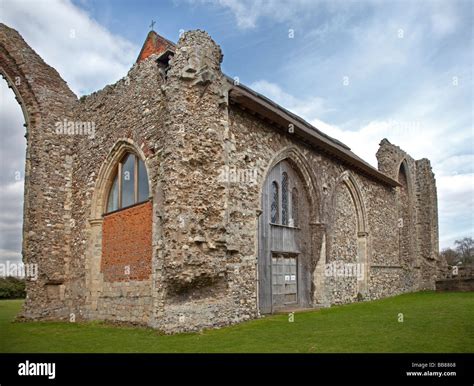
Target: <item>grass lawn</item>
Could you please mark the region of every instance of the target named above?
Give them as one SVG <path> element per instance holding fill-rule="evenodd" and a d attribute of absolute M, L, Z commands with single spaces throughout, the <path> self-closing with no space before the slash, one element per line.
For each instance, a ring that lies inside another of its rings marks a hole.
<path fill-rule="evenodd" d="M 145 328 L 117 327 L 98 322 L 80 323 L 50 322 L 32 322 L 22 323 L 12 322 L 22 304 L 21 300 L 0 300 L 0 352 L 78 352 L 82 353 L 103 352 L 210 352 L 214 353 L 235 352 L 324 352 L 474 352 L 474 293 L 449 292 L 445 293 L 419 292 L 375 301 L 334 307 L 317 311 L 304 312 L 295 314 L 294 323 L 289 323 L 287 315 L 275 315 L 229 327 L 197 333 L 170 335 L 163 335 L 154 330 Z M 399 313 L 403 314 L 404 322 L 398 322 Z"/>

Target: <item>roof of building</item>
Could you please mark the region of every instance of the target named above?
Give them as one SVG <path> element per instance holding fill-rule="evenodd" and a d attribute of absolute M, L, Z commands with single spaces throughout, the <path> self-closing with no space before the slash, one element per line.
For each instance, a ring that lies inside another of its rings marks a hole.
<path fill-rule="evenodd" d="M 167 39 L 157 34 L 155 31 L 151 30 L 148 34 L 136 61 L 138 63 L 144 60 L 154 53 L 159 55 L 168 50 L 174 50 L 175 44 Z"/>
<path fill-rule="evenodd" d="M 231 101 L 271 122 L 287 133 L 291 123 L 295 135 L 303 139 L 305 143 L 309 143 L 323 152 L 338 159 L 344 163 L 356 169 L 360 172 L 388 185 L 394 187 L 401 186 L 398 182 L 375 168 L 351 151 L 349 147 L 336 139 L 329 136 L 318 129 L 300 117 L 274 102 L 268 98 L 241 84 L 235 86 L 233 79 L 227 77 L 232 86 L 229 92 L 229 98 Z"/>
<path fill-rule="evenodd" d="M 378 170 L 351 151 L 350 147 L 324 133 L 300 117 L 248 87 L 241 84 L 236 85 L 233 79 L 227 76 L 226 77 L 230 85 L 229 96 L 230 102 L 237 104 L 242 108 L 248 110 L 275 125 L 286 132 L 291 124 L 294 130 L 293 134 L 300 138 L 305 142 L 317 148 L 322 152 L 337 159 L 364 174 L 392 187 L 401 186 L 398 182 Z M 175 44 L 159 35 L 154 31 L 150 31 L 148 34 L 143 46 L 137 59 L 137 63 L 154 54 L 169 57 L 168 53 L 174 52 Z"/>

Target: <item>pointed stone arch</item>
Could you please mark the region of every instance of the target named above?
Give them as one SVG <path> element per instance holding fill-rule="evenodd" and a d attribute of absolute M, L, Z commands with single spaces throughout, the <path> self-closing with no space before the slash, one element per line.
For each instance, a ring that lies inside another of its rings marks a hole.
<path fill-rule="evenodd" d="M 357 222 L 356 236 L 357 238 L 357 263 L 361 264 L 360 268 L 363 275 L 362 279 L 357 281 L 357 290 L 363 297 L 367 297 L 369 292 L 368 281 L 370 272 L 369 267 L 369 231 L 368 226 L 367 213 L 362 192 L 357 181 L 350 171 L 346 170 L 337 178 L 331 199 L 334 215 L 332 216 L 333 222 L 336 209 L 337 188 L 342 184 L 347 188 L 352 199 L 355 210 Z M 330 232 L 335 232 L 332 228 Z"/>
<path fill-rule="evenodd" d="M 413 213 L 415 207 L 414 200 L 414 183 L 407 159 L 403 158 L 398 165 L 397 172 L 397 179 L 400 185 L 397 189 L 398 224 L 399 230 L 398 234 L 399 240 L 399 262 L 403 265 L 413 265 L 418 266 L 417 255 L 415 251 L 415 241 L 414 236 L 416 232 L 415 227 L 415 213 Z"/>
<path fill-rule="evenodd" d="M 43 60 L 23 39 L 18 32 L 0 22 L 0 72 L 14 92 L 24 113 L 27 129 L 38 128 L 43 123 L 49 124 L 48 117 L 55 117 L 58 113 L 66 113 L 69 107 L 78 101 L 76 95 L 72 92 L 56 70 L 47 64 Z"/>
<path fill-rule="evenodd" d="M 349 191 L 353 200 L 356 209 L 357 219 L 357 233 L 368 233 L 367 222 L 367 218 L 365 206 L 361 190 L 360 189 L 358 183 L 350 172 L 346 170 L 340 175 L 336 181 L 336 187 L 341 183 L 345 184 Z M 334 194 L 332 198 L 334 205 L 335 196 Z"/>
<path fill-rule="evenodd" d="M 133 153 L 138 155 L 145 164 L 147 171 L 149 192 L 148 196 L 152 196 L 152 185 L 150 179 L 149 167 L 147 164 L 146 156 L 139 146 L 132 140 L 128 138 L 122 138 L 115 143 L 109 152 L 106 158 L 100 167 L 96 180 L 91 202 L 91 209 L 89 219 L 91 221 L 100 220 L 103 215 L 108 193 L 113 182 L 116 165 L 122 159 L 126 153 Z"/>
<path fill-rule="evenodd" d="M 138 155 L 145 164 L 148 179 L 149 197 L 152 195 L 152 186 L 150 178 L 149 166 L 145 155 L 139 146 L 132 140 L 128 138 L 121 138 L 112 147 L 100 167 L 96 180 L 92 196 L 88 222 L 86 227 L 88 235 L 88 243 L 85 255 L 86 286 L 87 290 L 86 303 L 86 312 L 93 316 L 97 310 L 99 295 L 102 289 L 104 278 L 101 270 L 102 248 L 102 235 L 103 215 L 105 210 L 108 193 L 112 185 L 115 174 L 117 163 L 128 153 L 133 153 Z"/>
<path fill-rule="evenodd" d="M 414 191 L 414 183 L 407 159 L 404 157 L 399 163 L 397 168 L 396 169 L 396 177 L 398 182 L 399 180 L 399 176 L 402 171 L 403 171 L 405 175 L 407 180 L 407 184 L 408 192 L 410 196 Z"/>
<path fill-rule="evenodd" d="M 284 160 L 288 161 L 295 166 L 295 170 L 301 177 L 305 185 L 310 200 L 311 212 L 311 221 L 318 224 L 321 220 L 321 193 L 316 179 L 307 160 L 297 147 L 292 146 L 284 149 L 273 156 L 271 160 L 268 164 L 263 174 L 264 178 L 262 178 L 259 184 L 259 197 L 263 196 L 262 195 L 266 178 L 275 165 Z"/>
<path fill-rule="evenodd" d="M 274 251 L 285 251 L 278 256 L 298 256 L 298 304 L 302 307 L 313 307 L 315 303 L 315 294 L 318 290 L 318 284 L 322 289 L 323 283 L 316 283 L 315 270 L 321 255 L 320 251 L 324 240 L 324 225 L 320 223 L 321 215 L 321 196 L 317 182 L 309 164 L 304 155 L 295 147 L 288 147 L 274 155 L 266 168 L 259 186 L 259 193 L 261 209 L 261 214 L 259 220 L 258 233 L 259 277 L 258 282 L 259 290 L 259 312 L 273 312 L 273 285 L 272 268 Z M 277 169 L 282 172 L 286 170 L 291 179 L 299 180 L 298 184 L 302 189 L 298 193 L 302 206 L 306 206 L 304 213 L 305 220 L 298 224 L 299 232 L 290 226 L 288 227 L 275 224 L 268 224 L 268 213 L 263 212 L 269 208 L 265 203 L 265 196 L 268 192 L 270 181 Z M 285 240 L 289 243 L 285 247 L 284 242 L 276 248 L 275 239 Z"/>
<path fill-rule="evenodd" d="M 0 73 L 7 82 L 9 86 L 13 91 L 17 100 L 21 107 L 25 120 L 25 125 L 27 129 L 32 125 L 39 125 L 41 120 L 40 107 L 36 94 L 32 87 L 31 76 L 24 72 L 28 71 L 21 65 L 18 65 L 18 60 L 22 60 L 17 49 L 12 47 L 12 37 L 23 40 L 15 31 L 0 23 Z"/>

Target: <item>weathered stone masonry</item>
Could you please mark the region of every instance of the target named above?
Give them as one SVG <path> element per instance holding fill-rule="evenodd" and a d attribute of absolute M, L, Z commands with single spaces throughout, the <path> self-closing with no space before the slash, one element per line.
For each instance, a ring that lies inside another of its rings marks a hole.
<path fill-rule="evenodd" d="M 143 324 L 169 332 L 193 330 L 235 323 L 282 309 L 307 308 L 378 298 L 433 287 L 438 271 L 438 229 L 436 184 L 428 159 L 415 160 L 384 138 L 377 153 L 378 171 L 356 156 L 347 146 L 325 135 L 298 117 L 242 85 L 235 84 L 221 72 L 222 53 L 218 45 L 204 31 L 186 31 L 175 45 L 151 31 L 135 64 L 121 81 L 78 100 L 56 71 L 43 62 L 17 32 L 2 24 L 0 28 L 0 71 L 14 91 L 23 110 L 27 128 L 23 254 L 25 262 L 39 264 L 39 279 L 27 283 L 28 297 L 21 316 L 30 319 L 110 320 Z M 129 152 L 143 160 L 148 174 L 149 198 L 142 203 L 106 214 L 107 198 L 120 160 Z M 94 132 L 57 133 L 57 124 L 64 121 L 93 123 Z M 327 269 L 338 266 L 359 269 L 358 275 L 340 276 Z M 290 175 L 292 192 L 285 191 Z"/>

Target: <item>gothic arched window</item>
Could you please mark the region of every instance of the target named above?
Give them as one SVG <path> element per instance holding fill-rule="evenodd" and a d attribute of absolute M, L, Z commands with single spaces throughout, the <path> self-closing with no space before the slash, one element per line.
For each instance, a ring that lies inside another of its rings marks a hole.
<path fill-rule="evenodd" d="M 289 215 L 289 197 L 288 186 L 289 184 L 288 175 L 285 171 L 282 174 L 282 224 L 284 225 L 288 225 Z"/>
<path fill-rule="evenodd" d="M 296 187 L 292 189 L 292 212 L 293 226 L 297 227 L 298 225 L 298 219 L 299 215 L 298 214 L 299 209 L 298 204 L 299 206 L 298 197 L 298 191 Z"/>
<path fill-rule="evenodd" d="M 147 200 L 149 193 L 148 178 L 144 162 L 135 154 L 131 153 L 127 153 L 118 164 L 112 185 L 108 195 L 107 208 L 106 212 L 110 212 L 130 206 Z"/>
<path fill-rule="evenodd" d="M 271 196 L 271 223 L 278 223 L 279 219 L 279 192 L 278 185 L 276 181 L 272 181 Z"/>

